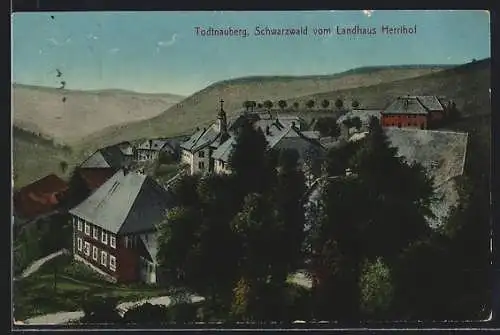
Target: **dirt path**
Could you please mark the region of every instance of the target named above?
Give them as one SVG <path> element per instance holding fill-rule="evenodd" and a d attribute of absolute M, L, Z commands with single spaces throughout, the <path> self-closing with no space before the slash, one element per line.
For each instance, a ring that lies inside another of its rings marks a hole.
<path fill-rule="evenodd" d="M 35 261 L 31 264 L 24 270 L 20 276 L 20 278 L 25 278 L 31 275 L 40 269 L 42 265 L 51 260 L 61 255 L 69 253 L 69 251 L 65 249 L 56 252 L 42 258 Z"/>

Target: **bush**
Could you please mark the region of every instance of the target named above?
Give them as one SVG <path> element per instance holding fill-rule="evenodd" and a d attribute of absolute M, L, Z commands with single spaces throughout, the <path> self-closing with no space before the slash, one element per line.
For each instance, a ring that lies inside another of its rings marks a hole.
<path fill-rule="evenodd" d="M 116 298 L 106 297 L 107 298 L 91 297 L 91 293 L 87 292 L 87 296 L 83 298 L 81 305 L 83 311 L 85 315 L 81 320 L 82 323 L 115 323 L 122 322 L 122 319 L 116 309 L 117 303 L 118 302 Z"/>
<path fill-rule="evenodd" d="M 123 322 L 128 323 L 143 324 L 164 323 L 168 321 L 167 314 L 167 309 L 165 306 L 153 305 L 149 303 L 144 304 L 139 306 L 131 309 L 127 311 L 124 315 Z"/>

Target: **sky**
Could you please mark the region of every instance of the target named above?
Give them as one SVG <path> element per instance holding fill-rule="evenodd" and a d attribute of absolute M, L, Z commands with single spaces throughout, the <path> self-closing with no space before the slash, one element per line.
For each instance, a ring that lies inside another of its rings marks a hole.
<path fill-rule="evenodd" d="M 97 90 L 102 89 L 122 89 L 148 93 L 168 93 L 188 95 L 218 81 L 232 78 L 260 75 L 311 75 L 332 74 L 364 66 L 423 64 L 460 64 L 490 57 L 490 17 L 487 11 L 458 10 L 454 11 L 407 11 L 357 10 L 353 11 L 293 11 L 247 12 L 210 11 L 206 12 L 64 12 L 14 13 L 12 19 L 12 79 L 15 83 L 55 87 L 64 79 L 67 89 Z M 255 27 L 268 28 L 308 27 L 308 36 L 254 36 Z M 376 35 L 314 35 L 314 28 L 330 28 L 335 33 L 337 28 L 356 26 L 377 29 Z M 249 37 L 239 36 L 196 36 L 196 27 L 220 29 L 247 29 Z M 382 25 L 416 27 L 416 33 L 393 35 L 381 34 Z M 56 68 L 63 73 L 58 78 Z"/>

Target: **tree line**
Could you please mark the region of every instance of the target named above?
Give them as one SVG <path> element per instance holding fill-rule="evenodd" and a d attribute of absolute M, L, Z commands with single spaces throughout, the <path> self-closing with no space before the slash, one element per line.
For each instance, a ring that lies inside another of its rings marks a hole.
<path fill-rule="evenodd" d="M 296 110 L 297 110 L 301 107 L 301 103 L 299 101 L 295 101 L 291 104 L 283 99 L 276 102 L 270 101 L 272 100 L 267 100 L 260 102 L 249 100 L 244 101 L 242 105 L 247 111 L 254 110 L 255 108 L 262 109 L 262 108 L 271 109 L 276 106 L 277 106 L 282 110 L 288 109 L 286 108 L 291 107 Z M 327 99 L 324 99 L 319 102 L 313 99 L 310 99 L 302 103 L 307 109 L 312 110 L 315 106 L 319 106 L 324 109 L 328 109 L 331 105 L 331 101 Z M 337 98 L 334 103 L 337 110 L 342 110 L 344 107 L 344 100 L 340 98 Z M 352 108 L 358 108 L 360 104 L 357 100 L 353 100 L 351 104 Z"/>

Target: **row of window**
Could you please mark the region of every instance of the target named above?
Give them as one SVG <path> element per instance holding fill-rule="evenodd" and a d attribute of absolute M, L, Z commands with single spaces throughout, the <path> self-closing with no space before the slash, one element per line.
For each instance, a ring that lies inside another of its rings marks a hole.
<path fill-rule="evenodd" d="M 85 226 L 84 231 L 86 236 L 91 236 L 91 230 L 92 230 L 92 237 L 96 240 L 99 240 L 99 230 L 101 230 L 101 242 L 106 245 L 108 244 L 108 233 L 98 227 L 92 227 L 94 229 L 92 229 L 90 224 L 85 222 Z M 109 239 L 109 244 L 112 248 L 116 248 L 116 237 L 110 234 Z M 77 227 L 78 231 L 82 231 L 83 227 L 83 222 L 81 219 L 77 219 Z"/>
<path fill-rule="evenodd" d="M 92 245 L 88 242 L 81 239 L 83 238 L 77 238 L 77 245 L 78 251 L 83 252 L 85 256 L 90 257 L 92 248 L 92 257 L 93 261 L 98 262 L 99 256 L 99 251 L 98 247 Z M 116 259 L 114 255 L 109 254 L 109 264 L 108 261 L 108 254 L 105 250 L 101 250 L 100 255 L 100 264 L 105 267 L 109 267 L 110 271 L 116 271 Z"/>

